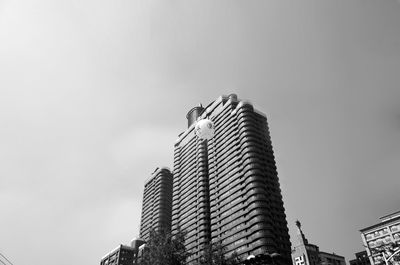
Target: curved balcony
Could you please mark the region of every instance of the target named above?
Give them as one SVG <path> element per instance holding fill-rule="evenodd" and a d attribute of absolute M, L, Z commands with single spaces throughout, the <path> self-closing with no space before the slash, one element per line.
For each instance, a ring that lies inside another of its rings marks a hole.
<path fill-rule="evenodd" d="M 252 216 L 254 215 L 249 216 L 248 227 L 250 228 L 254 226 L 255 224 L 264 223 L 268 226 L 269 224 L 270 226 L 271 219 L 270 217 L 264 214 L 265 215 Z"/>
<path fill-rule="evenodd" d="M 251 103 L 241 101 L 237 106 L 237 110 L 236 111 L 238 116 L 240 116 L 240 114 L 248 112 L 253 113 L 254 111 L 254 109 L 252 105 L 251 104 Z"/>
<path fill-rule="evenodd" d="M 264 183 L 265 184 L 267 180 L 267 178 L 265 175 L 265 171 L 263 168 L 259 167 L 258 168 L 254 168 L 249 170 L 247 170 L 244 172 L 242 172 L 244 176 L 244 185 L 246 185 L 252 182 Z"/>
<path fill-rule="evenodd" d="M 264 176 L 264 174 L 262 170 L 260 169 L 251 169 L 244 173 L 244 175 L 245 179 L 253 177 L 257 177 Z"/>

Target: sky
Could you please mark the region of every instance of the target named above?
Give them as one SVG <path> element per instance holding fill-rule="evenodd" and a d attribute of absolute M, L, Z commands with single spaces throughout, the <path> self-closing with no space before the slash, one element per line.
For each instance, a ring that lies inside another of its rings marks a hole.
<path fill-rule="evenodd" d="M 139 232 L 143 184 L 157 166 L 173 167 L 173 145 L 178 135 L 187 127 L 186 112 L 200 103 L 207 104 L 224 94 L 236 93 L 240 99 L 250 100 L 256 108 L 267 114 L 291 239 L 295 243 L 295 220 L 300 219 L 306 237 L 323 251 L 345 256 L 347 262 L 354 257 L 354 253 L 363 250 L 359 229 L 377 223 L 380 216 L 399 210 L 400 120 L 400 2 L 395 0 L 281 1 L 191 1 L 78 0 L 62 1 L 46 0 L 20 1 L 0 0 L 0 252 L 16 265 L 41 264 L 98 264 L 103 256 L 120 244 L 128 244 Z"/>

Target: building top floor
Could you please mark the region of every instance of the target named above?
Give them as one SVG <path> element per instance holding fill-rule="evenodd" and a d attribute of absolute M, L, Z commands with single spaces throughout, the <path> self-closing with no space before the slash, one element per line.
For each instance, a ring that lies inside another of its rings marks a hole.
<path fill-rule="evenodd" d="M 384 216 L 379 218 L 382 221 L 380 222 L 362 229 L 360 229 L 360 231 L 362 234 L 366 234 L 370 232 L 374 232 L 374 231 L 386 226 L 390 226 L 393 224 L 395 224 L 400 223 L 400 211 L 397 211 L 397 212 L 390 214 Z M 395 228 L 394 229 L 396 233 L 399 229 L 400 231 L 400 226 Z"/>

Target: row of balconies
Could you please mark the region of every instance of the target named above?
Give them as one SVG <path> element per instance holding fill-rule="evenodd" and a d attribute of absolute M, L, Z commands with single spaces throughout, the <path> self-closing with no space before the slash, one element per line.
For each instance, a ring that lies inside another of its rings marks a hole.
<path fill-rule="evenodd" d="M 183 150 L 179 155 L 180 159 L 176 161 L 175 165 L 176 164 L 178 164 L 182 167 L 184 167 L 194 158 L 192 157 L 196 157 L 198 145 L 192 144 L 194 145 L 189 146 L 187 150 Z"/>
<path fill-rule="evenodd" d="M 236 227 L 243 225 L 245 226 L 241 228 L 244 229 L 248 226 L 247 225 L 246 221 L 248 221 L 247 218 L 242 215 L 243 216 L 239 216 L 233 220 L 231 222 L 222 224 L 217 222 L 216 218 L 211 218 L 211 224 L 212 224 L 211 228 L 211 232 L 213 237 L 218 237 L 226 235 L 226 236 L 232 231 L 238 230 L 241 229 Z"/>
<path fill-rule="evenodd" d="M 264 140 L 260 138 L 260 131 L 255 129 L 252 125 L 248 124 L 244 125 L 243 124 L 241 128 L 239 128 L 239 136 L 240 148 L 242 148 L 242 145 L 246 142 L 250 140 L 254 142 L 260 147 L 266 147 L 266 144 Z"/>
<path fill-rule="evenodd" d="M 265 141 L 262 137 L 262 135 L 264 135 L 259 133 L 262 132 L 253 122 L 248 122 L 244 123 L 240 123 L 239 126 L 238 131 L 239 139 L 242 139 L 246 137 L 253 139 L 253 140 L 258 142 L 261 145 L 259 146 L 266 145 L 266 143 Z"/>
<path fill-rule="evenodd" d="M 244 206 L 243 202 L 243 198 L 242 196 L 238 196 L 235 198 L 230 198 L 226 200 L 225 199 L 225 203 L 210 203 L 210 208 L 212 213 L 216 213 L 220 211 L 221 212 L 225 212 L 226 210 L 233 209 L 239 206 Z"/>
<path fill-rule="evenodd" d="M 261 249 L 264 251 L 268 252 L 272 249 L 276 249 L 275 248 L 276 243 L 271 239 L 265 237 L 261 237 L 263 238 L 255 239 L 251 242 L 250 240 L 246 240 L 242 241 L 239 243 L 234 242 L 230 244 L 225 246 L 227 248 L 228 252 L 228 253 L 232 253 L 234 251 L 239 255 L 241 255 L 247 252 L 251 252 L 252 254 L 256 254 L 257 250 L 257 249 Z"/>
<path fill-rule="evenodd" d="M 192 203 L 194 199 L 195 201 L 197 196 L 196 191 L 196 186 L 192 186 L 191 188 L 186 191 L 188 192 L 182 193 L 180 194 L 180 198 L 181 198 L 180 202 L 179 202 L 181 210 L 184 210 L 188 204 Z M 185 197 L 186 193 L 188 195 Z M 188 203 L 189 201 L 190 203 Z"/>
<path fill-rule="evenodd" d="M 212 237 L 218 237 L 223 238 L 246 230 L 248 226 L 247 225 L 246 220 L 247 222 L 247 218 L 243 217 L 243 216 L 239 218 L 230 223 L 220 227 L 220 229 L 217 229 L 214 225 L 211 234 L 212 232 Z"/>
<path fill-rule="evenodd" d="M 238 137 L 235 137 L 237 133 L 237 124 L 236 124 L 232 122 L 233 123 L 231 123 L 224 125 L 220 126 L 222 125 L 215 124 L 215 133 L 214 137 L 211 142 L 213 147 L 217 148 L 219 145 L 216 144 L 219 143 L 225 143 L 223 142 L 227 139 L 233 139 Z"/>
<path fill-rule="evenodd" d="M 242 175 L 241 172 L 241 168 L 240 164 L 236 161 L 234 161 L 233 167 L 228 171 L 224 171 L 224 174 L 220 173 L 217 168 L 210 168 L 209 172 L 211 173 L 210 186 L 210 190 L 213 189 L 218 189 L 220 185 L 221 186 L 225 186 L 224 187 L 233 181 L 237 179 L 240 179 Z"/>
<path fill-rule="evenodd" d="M 182 142 L 174 148 L 179 148 L 184 152 L 188 150 L 193 149 L 191 148 L 195 143 L 196 145 L 197 141 L 196 137 L 194 137 L 194 134 L 190 135 L 189 134 L 185 137 L 188 138 L 184 141 L 180 141 Z"/>
<path fill-rule="evenodd" d="M 213 141 L 212 147 L 211 149 L 216 152 L 218 152 L 225 149 L 226 147 L 231 145 L 237 141 L 236 137 L 231 137 L 235 135 L 236 131 L 236 130 L 235 126 L 231 125 L 231 129 L 230 127 L 229 130 L 225 131 L 220 135 L 218 135 L 218 131 L 215 132 L 215 141 Z"/>
<path fill-rule="evenodd" d="M 248 190 L 246 186 L 245 193 L 241 192 L 241 194 L 237 193 L 233 190 L 237 197 L 228 199 L 232 200 L 236 200 L 239 206 L 242 202 L 251 200 L 250 204 L 246 203 L 241 207 L 236 208 L 235 205 L 231 206 L 230 203 L 221 206 L 213 204 L 210 211 L 221 216 L 225 215 L 234 214 L 237 210 L 242 208 L 248 211 L 254 208 L 267 207 L 269 204 L 269 199 L 265 196 L 263 188 L 253 184 L 249 185 Z M 243 195 L 248 195 L 242 199 L 239 198 L 243 198 Z M 236 188 L 239 189 L 240 187 Z"/>
<path fill-rule="evenodd" d="M 205 213 L 201 214 L 198 213 L 197 216 L 192 219 L 189 220 L 191 221 L 186 222 L 182 222 L 182 220 L 180 219 L 177 224 L 180 226 L 183 231 L 187 231 L 188 233 L 192 230 L 195 229 L 199 230 L 198 229 L 209 227 L 209 219 Z"/>
<path fill-rule="evenodd" d="M 214 168 L 218 168 L 221 172 L 222 171 L 224 166 L 226 167 L 227 162 L 229 162 L 233 160 L 238 160 L 239 153 L 237 149 L 234 144 L 231 146 L 236 148 L 228 148 L 227 148 L 223 150 L 223 152 L 214 153 L 210 152 L 209 154 L 210 158 L 209 159 L 209 163 L 210 167 Z"/>
<path fill-rule="evenodd" d="M 189 201 L 191 202 L 185 205 L 183 205 L 177 204 L 173 205 L 172 212 L 173 216 L 176 215 L 180 215 L 180 213 L 185 212 L 190 209 L 194 207 L 188 207 L 192 204 L 190 203 L 194 203 L 196 201 Z"/>
<path fill-rule="evenodd" d="M 196 193 L 192 193 L 194 194 L 190 197 L 190 200 L 185 201 L 181 204 L 179 208 L 180 212 L 185 212 L 192 208 L 196 209 L 197 207 L 197 200 Z"/>
<path fill-rule="evenodd" d="M 177 175 L 177 174 L 183 177 L 184 178 L 180 180 L 183 181 L 184 181 L 187 175 L 195 171 L 196 165 L 196 161 L 195 157 L 190 157 L 190 159 L 186 161 L 186 162 L 179 165 L 179 172 L 174 172 L 175 175 Z"/>
<path fill-rule="evenodd" d="M 196 151 L 196 148 L 194 148 L 196 143 L 194 140 L 194 136 L 192 141 L 188 144 L 187 145 L 180 148 L 179 150 L 175 149 L 176 150 L 174 158 L 174 164 L 185 164 L 186 160 L 190 157 L 193 157 Z"/>
<path fill-rule="evenodd" d="M 390 228 L 386 227 L 385 228 L 375 231 L 366 235 L 366 240 L 368 241 L 374 239 L 380 238 L 385 236 L 389 234 L 389 229 Z"/>
<path fill-rule="evenodd" d="M 175 190 L 178 190 L 179 188 L 179 194 L 175 194 L 178 196 L 181 196 L 187 192 L 187 189 L 191 189 L 192 187 L 196 185 L 196 172 L 193 167 L 193 170 L 189 173 L 191 174 L 186 175 L 184 180 L 177 186 L 176 186 Z"/>
<path fill-rule="evenodd" d="M 221 127 L 227 124 L 229 124 L 227 125 L 233 124 L 236 119 L 237 118 L 233 117 L 226 112 L 226 113 L 223 112 L 213 118 L 213 121 L 216 126 Z"/>
<path fill-rule="evenodd" d="M 384 237 L 379 238 L 375 240 L 372 240 L 368 242 L 368 245 L 370 248 L 374 248 L 379 247 L 385 245 L 394 241 L 399 241 L 400 239 L 400 233 L 396 233 L 391 236 L 392 235 L 388 235 Z"/>
<path fill-rule="evenodd" d="M 396 232 L 400 231 L 400 224 L 398 224 L 390 226 L 390 229 L 392 232 Z"/>
<path fill-rule="evenodd" d="M 267 215 L 270 220 L 272 219 L 269 212 L 267 207 L 265 207 L 265 204 L 259 203 L 252 203 L 250 206 L 237 209 L 235 209 L 235 212 L 227 212 L 227 216 L 221 216 L 221 214 L 219 214 L 215 217 L 213 217 L 214 222 L 213 223 L 215 222 L 217 227 L 221 227 L 223 224 L 227 224 L 231 222 L 231 221 L 241 217 L 242 216 L 251 220 L 252 217 L 259 215 L 262 217 L 266 217 Z M 250 225 L 250 220 L 249 223 Z"/>
<path fill-rule="evenodd" d="M 239 151 L 235 148 L 227 148 L 224 153 L 215 153 L 219 155 L 218 156 L 214 156 L 210 158 L 209 165 L 210 169 L 218 170 L 218 172 L 222 172 L 233 163 L 235 162 L 239 162 L 239 155 L 240 155 Z"/>
<path fill-rule="evenodd" d="M 202 219 L 195 223 L 195 226 L 187 226 L 189 227 L 193 227 L 193 228 L 190 233 L 189 231 L 186 235 L 187 238 L 189 238 L 193 236 L 195 236 L 197 237 L 205 235 L 205 233 L 208 233 L 210 229 L 210 225 L 208 221 L 204 219 Z M 206 232 L 203 231 L 208 231 Z"/>
<path fill-rule="evenodd" d="M 189 219 L 188 220 L 193 218 L 195 219 L 197 211 L 196 207 L 193 207 L 187 210 L 184 214 L 180 215 L 179 219 L 185 221 L 185 220 L 188 221 L 185 219 Z"/>
<path fill-rule="evenodd" d="M 220 179 L 215 178 L 212 180 L 210 180 L 210 190 L 219 190 L 222 192 L 226 189 L 230 189 L 235 186 L 239 184 L 241 181 L 240 177 L 241 175 L 238 167 L 237 165 L 234 169 L 228 172 L 224 175 L 223 176 L 219 175 Z M 222 189 L 219 187 L 223 187 Z"/>
<path fill-rule="evenodd" d="M 191 176 L 195 176 L 196 173 L 195 168 L 192 164 L 190 168 L 185 168 L 182 173 L 180 172 L 175 172 L 175 176 L 173 186 L 173 191 L 181 189 L 183 189 L 187 183 L 193 181 L 193 179 L 189 177 Z"/>

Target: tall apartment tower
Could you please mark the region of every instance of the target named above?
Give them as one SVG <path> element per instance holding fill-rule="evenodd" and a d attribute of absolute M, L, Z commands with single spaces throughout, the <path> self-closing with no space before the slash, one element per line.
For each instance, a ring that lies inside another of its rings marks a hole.
<path fill-rule="evenodd" d="M 291 247 L 283 204 L 266 116 L 254 109 L 250 103 L 238 100 L 236 95 L 222 96 L 204 108 L 201 105 L 190 110 L 187 115 L 188 123 L 188 129 L 180 134 L 175 144 L 174 155 L 174 172 L 172 218 L 172 232 L 180 229 L 187 232 L 186 247 L 193 254 L 188 261 L 195 262 L 201 257 L 204 246 L 210 242 L 219 242 L 226 250 L 228 256 L 235 252 L 243 259 L 250 255 L 255 255 L 263 253 L 280 253 L 291 264 Z M 214 128 L 214 136 L 208 140 L 200 140 L 194 132 L 196 120 L 207 119 L 212 121 Z"/>
<path fill-rule="evenodd" d="M 165 167 L 156 169 L 145 183 L 142 207 L 140 231 L 140 238 L 146 241 L 148 240 L 152 229 L 156 229 L 163 227 L 167 229 L 171 228 L 172 195 L 173 179 L 171 171 Z"/>

